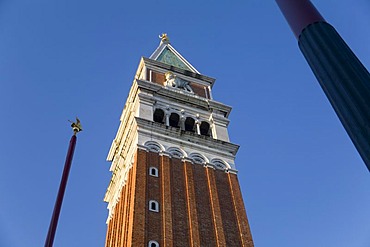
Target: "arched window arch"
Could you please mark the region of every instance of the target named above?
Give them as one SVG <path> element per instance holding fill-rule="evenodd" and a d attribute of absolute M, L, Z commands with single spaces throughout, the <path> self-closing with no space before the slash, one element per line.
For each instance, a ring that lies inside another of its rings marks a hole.
<path fill-rule="evenodd" d="M 155 212 L 159 212 L 159 203 L 155 200 L 150 200 L 149 203 L 149 211 Z"/>
<path fill-rule="evenodd" d="M 204 121 L 202 121 L 200 125 L 200 133 L 201 135 L 210 136 L 210 124 L 208 122 Z"/>
<path fill-rule="evenodd" d="M 149 141 L 145 142 L 144 146 L 145 146 L 150 150 L 148 151 L 159 152 L 164 150 L 164 147 L 158 143 L 154 141 Z"/>
<path fill-rule="evenodd" d="M 198 153 L 191 153 L 189 156 L 190 159 L 193 159 L 194 162 L 198 164 L 204 164 L 208 162 L 208 159 L 204 156 Z"/>
<path fill-rule="evenodd" d="M 155 109 L 155 110 L 153 114 L 153 121 L 156 122 L 161 123 L 165 123 L 165 114 L 163 110 L 159 108 Z"/>
<path fill-rule="evenodd" d="M 212 164 L 218 169 L 224 170 L 228 168 L 230 168 L 229 164 L 226 162 L 220 159 L 216 158 L 211 160 L 211 164 Z"/>
<path fill-rule="evenodd" d="M 195 132 L 195 120 L 193 118 L 189 117 L 187 117 L 185 121 L 185 129 L 186 131 Z"/>
<path fill-rule="evenodd" d="M 159 247 L 159 243 L 157 241 L 151 240 L 150 240 L 148 244 L 148 247 Z"/>
<path fill-rule="evenodd" d="M 150 167 L 149 170 L 149 175 L 154 177 L 158 177 L 158 169 L 154 167 Z"/>
<path fill-rule="evenodd" d="M 187 156 L 187 154 L 182 150 L 176 147 L 169 147 L 166 151 L 172 155 L 173 157 L 178 158 L 183 158 Z"/>
<path fill-rule="evenodd" d="M 177 127 L 177 128 L 179 127 L 180 117 L 179 115 L 175 113 L 171 113 L 171 114 L 169 118 L 169 125 L 173 127 Z"/>

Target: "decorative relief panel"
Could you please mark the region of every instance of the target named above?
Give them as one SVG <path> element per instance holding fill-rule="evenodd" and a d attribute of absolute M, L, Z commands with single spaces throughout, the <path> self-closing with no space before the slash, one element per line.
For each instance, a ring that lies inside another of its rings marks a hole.
<path fill-rule="evenodd" d="M 211 98 L 210 93 L 210 91 L 208 87 L 197 83 L 192 81 L 188 81 L 176 76 L 176 80 L 179 82 L 174 83 L 180 86 L 183 82 L 180 81 L 184 81 L 189 84 L 190 89 L 184 89 L 185 91 L 193 93 L 198 96 L 209 99 Z M 146 77 L 148 81 L 159 84 L 163 86 L 169 85 L 167 86 L 173 88 L 178 88 L 175 86 L 173 86 L 174 84 L 173 82 L 167 82 L 166 75 L 166 73 L 155 71 L 151 69 L 147 69 L 147 73 Z M 171 71 L 167 72 L 173 74 Z"/>
<path fill-rule="evenodd" d="M 169 71 L 165 73 L 165 83 L 164 83 L 166 87 L 173 87 L 178 89 L 182 89 L 188 92 L 193 93 L 193 91 L 188 81 L 185 80 L 173 74 L 173 73 Z"/>

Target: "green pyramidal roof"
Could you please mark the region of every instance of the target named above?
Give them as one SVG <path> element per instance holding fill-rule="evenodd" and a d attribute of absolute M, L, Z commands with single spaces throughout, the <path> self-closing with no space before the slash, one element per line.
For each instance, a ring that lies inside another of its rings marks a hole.
<path fill-rule="evenodd" d="M 172 66 L 182 69 L 194 72 L 195 73 L 200 74 L 185 58 L 181 56 L 181 54 L 176 51 L 174 47 L 170 44 L 168 40 L 162 40 L 159 46 L 149 58 Z"/>
<path fill-rule="evenodd" d="M 166 63 L 166 64 L 170 65 L 183 69 L 188 70 L 192 70 L 182 61 L 171 51 L 170 51 L 168 47 L 165 47 L 165 48 L 156 60 L 160 62 Z"/>

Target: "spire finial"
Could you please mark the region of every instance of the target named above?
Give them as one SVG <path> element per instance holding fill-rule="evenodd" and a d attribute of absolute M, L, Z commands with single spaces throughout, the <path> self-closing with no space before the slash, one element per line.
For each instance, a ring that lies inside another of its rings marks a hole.
<path fill-rule="evenodd" d="M 161 38 L 161 43 L 168 43 L 166 44 L 170 43 L 169 39 L 167 35 L 167 33 L 161 33 L 163 34 L 159 35 L 160 40 Z"/>
<path fill-rule="evenodd" d="M 72 123 L 71 126 L 73 130 L 75 136 L 78 132 L 82 131 L 82 128 L 80 120 L 76 117 L 76 122 L 72 122 L 71 120 L 68 121 Z"/>

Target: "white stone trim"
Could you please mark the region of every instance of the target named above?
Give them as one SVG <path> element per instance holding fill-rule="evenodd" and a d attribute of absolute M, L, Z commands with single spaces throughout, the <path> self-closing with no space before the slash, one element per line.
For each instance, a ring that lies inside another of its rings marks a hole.
<path fill-rule="evenodd" d="M 193 152 L 188 155 L 187 152 L 179 147 L 169 146 L 171 147 L 166 147 L 158 142 L 154 142 L 159 146 L 159 145 L 164 147 L 164 148 L 160 153 L 160 155 L 166 155 L 170 157 L 179 158 L 183 160 L 181 161 L 187 161 L 191 162 L 195 164 L 205 165 L 209 165 L 216 169 L 227 171 L 231 170 L 237 172 L 237 170 L 233 169 L 230 164 L 226 161 L 220 158 L 213 158 L 210 162 L 209 160 L 206 156 L 198 152 Z"/>
<path fill-rule="evenodd" d="M 162 124 L 145 121 L 147 120 L 137 118 L 136 120 L 139 126 L 138 130 L 139 132 L 139 144 L 143 144 L 149 140 L 155 140 L 167 149 L 169 147 L 178 147 L 185 151 L 187 154 L 192 153 L 201 153 L 210 160 L 214 158 L 220 158 L 229 164 L 234 170 L 234 159 L 239 146 L 234 144 L 223 141 L 213 139 L 210 137 L 202 136 L 184 131 L 177 128 L 170 127 L 166 128 Z"/>
<path fill-rule="evenodd" d="M 231 168 L 231 166 L 225 161 L 219 158 L 214 158 L 209 162 L 216 167 L 216 169 L 226 170 Z"/>
<path fill-rule="evenodd" d="M 176 147 L 170 147 L 166 149 L 166 153 L 167 151 L 170 155 L 171 153 L 171 157 L 176 158 L 182 159 L 183 158 L 187 157 L 187 155 L 185 151 L 180 148 Z"/>
<path fill-rule="evenodd" d="M 153 141 L 148 141 L 144 143 L 144 146 L 147 147 L 148 151 L 156 152 L 160 152 L 165 150 L 165 148 L 160 143 Z"/>
<path fill-rule="evenodd" d="M 209 161 L 207 157 L 197 152 L 192 152 L 194 153 L 190 153 L 188 157 L 190 159 L 192 159 L 195 164 L 203 164 L 203 165 L 207 163 L 209 163 Z"/>

